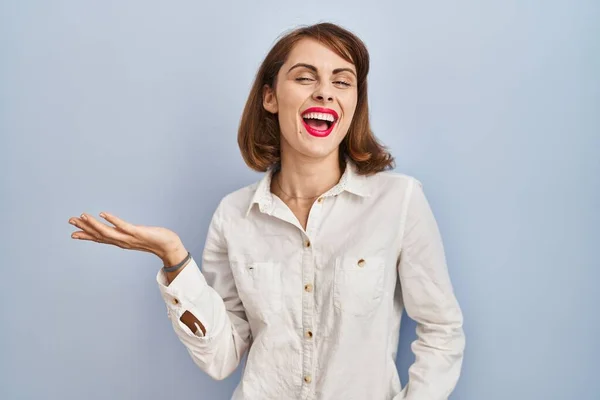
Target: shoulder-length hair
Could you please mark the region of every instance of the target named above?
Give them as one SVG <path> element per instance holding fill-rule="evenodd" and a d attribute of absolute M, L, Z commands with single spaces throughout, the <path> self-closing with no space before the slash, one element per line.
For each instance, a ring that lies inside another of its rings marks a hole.
<path fill-rule="evenodd" d="M 394 159 L 384 146 L 378 142 L 370 127 L 367 91 L 367 77 L 369 70 L 369 55 L 365 44 L 353 33 L 333 23 L 321 23 L 313 25 L 300 27 L 282 36 L 271 49 L 262 63 L 257 73 L 240 121 L 238 132 L 238 144 L 245 162 L 252 169 L 263 173 L 272 166 L 280 162 L 280 129 L 277 117 L 263 108 L 263 89 L 265 85 L 274 88 L 278 72 L 296 43 L 305 38 L 310 38 L 318 41 L 329 48 L 345 60 L 354 64 L 357 74 L 357 103 L 355 113 L 347 134 L 339 146 L 340 161 L 348 158 L 353 161 L 359 174 L 366 175 L 393 168 Z"/>

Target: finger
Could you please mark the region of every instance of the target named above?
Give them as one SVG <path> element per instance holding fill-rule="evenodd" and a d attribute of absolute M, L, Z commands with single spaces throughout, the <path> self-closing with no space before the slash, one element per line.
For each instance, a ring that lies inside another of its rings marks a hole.
<path fill-rule="evenodd" d="M 103 235 L 88 222 L 87 218 L 83 219 L 84 214 L 83 213 L 81 218 L 71 218 L 69 222 L 73 225 L 82 230 L 89 235 L 96 237 L 96 239 L 101 240 Z"/>
<path fill-rule="evenodd" d="M 127 241 L 121 240 L 116 236 L 121 235 L 116 232 L 116 228 L 107 226 L 99 222 L 95 225 L 91 223 L 89 218 L 86 214 L 82 214 L 82 217 L 86 216 L 85 220 L 81 218 L 77 219 L 76 223 L 79 228 L 83 230 L 86 235 L 85 237 L 96 242 L 101 243 L 114 245 L 121 248 L 127 249 L 132 248 Z M 98 225 L 103 226 L 107 229 L 108 232 L 112 232 L 112 234 L 108 234 L 105 232 L 101 232 L 97 227 Z"/>
<path fill-rule="evenodd" d="M 83 231 L 76 231 L 71 234 L 71 237 L 74 239 L 90 241 L 99 242 L 98 238 Z"/>
<path fill-rule="evenodd" d="M 118 229 L 126 233 L 132 234 L 133 230 L 134 230 L 135 226 L 111 214 L 106 212 L 101 212 L 100 216 L 112 224 Z"/>
<path fill-rule="evenodd" d="M 101 235 L 103 239 L 107 240 L 127 242 L 128 237 L 113 227 L 111 227 L 97 220 L 93 216 L 83 213 L 82 218 L 86 224 Z"/>
<path fill-rule="evenodd" d="M 126 244 L 108 239 L 100 236 L 99 234 L 90 234 L 84 231 L 76 231 L 70 236 L 74 239 L 88 241 L 92 241 L 98 243 L 113 245 L 123 249 L 131 249 L 131 247 Z"/>
<path fill-rule="evenodd" d="M 109 226 L 97 221 L 92 217 L 85 213 L 83 213 L 80 218 L 72 218 L 69 222 L 83 230 L 86 235 L 84 235 L 84 239 L 92 240 L 99 243 L 111 244 L 123 249 L 132 249 L 133 247 L 131 242 L 131 238 L 117 231 L 116 227 Z"/>

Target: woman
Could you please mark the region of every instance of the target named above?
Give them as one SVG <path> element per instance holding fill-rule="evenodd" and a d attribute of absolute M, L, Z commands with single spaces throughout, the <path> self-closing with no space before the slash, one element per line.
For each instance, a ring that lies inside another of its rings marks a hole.
<path fill-rule="evenodd" d="M 368 52 L 361 40 L 345 29 L 328 22 L 298 29 L 280 38 L 261 65 L 241 119 L 237 140 L 246 163 L 254 170 L 265 172 L 263 180 L 225 196 L 212 217 L 202 257 L 202 272 L 175 233 L 164 228 L 133 225 L 107 213 L 101 214 L 114 228 L 86 214 L 69 220 L 80 229 L 73 237 L 154 253 L 165 263 L 156 277 L 175 332 L 197 365 L 214 379 L 224 379 L 232 373 L 248 350 L 247 364 L 232 399 L 375 399 L 447 399 L 460 374 L 464 345 L 461 314 L 448 274 L 439 230 L 419 181 L 407 175 L 386 171 L 393 167 L 393 158 L 377 141 L 370 128 L 367 96 Z M 409 370 L 409 381 L 402 389 L 395 363 L 402 309 L 418 322 L 418 339 L 411 345 L 417 359 Z"/>

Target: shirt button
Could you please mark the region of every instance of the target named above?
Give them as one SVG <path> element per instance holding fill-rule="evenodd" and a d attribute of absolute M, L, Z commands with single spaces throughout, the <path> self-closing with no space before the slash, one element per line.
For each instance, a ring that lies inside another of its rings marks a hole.
<path fill-rule="evenodd" d="M 172 301 L 172 303 L 176 305 L 179 304 L 179 300 L 177 298 L 173 298 Z"/>
<path fill-rule="evenodd" d="M 306 337 L 309 339 L 311 339 L 313 336 L 312 330 L 311 332 L 310 330 L 306 332 Z"/>
<path fill-rule="evenodd" d="M 359 267 L 364 267 L 364 266 L 366 263 L 364 259 L 360 259 L 357 264 L 358 264 Z"/>
<path fill-rule="evenodd" d="M 318 203 L 322 203 L 324 199 L 325 198 L 321 197 L 318 199 Z"/>
<path fill-rule="evenodd" d="M 312 292 L 313 287 L 312 284 L 309 283 L 305 285 L 304 288 L 306 292 Z"/>
<path fill-rule="evenodd" d="M 304 377 L 304 381 L 307 383 L 311 383 L 312 381 L 312 380 L 311 376 L 308 375 Z"/>
<path fill-rule="evenodd" d="M 312 245 L 311 244 L 309 240 L 306 240 L 304 244 L 306 248 L 308 248 Z"/>

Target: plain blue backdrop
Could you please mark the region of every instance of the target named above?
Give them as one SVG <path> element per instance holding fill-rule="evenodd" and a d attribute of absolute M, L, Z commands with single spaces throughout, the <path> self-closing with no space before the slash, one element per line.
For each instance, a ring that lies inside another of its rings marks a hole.
<path fill-rule="evenodd" d="M 162 263 L 155 256 L 72 239 L 68 217 L 106 210 L 134 223 L 164 226 L 178 232 L 192 253 L 201 253 L 209 219 L 222 196 L 261 177 L 245 167 L 236 144 L 237 124 L 256 69 L 279 34 L 300 24 L 331 20 L 352 30 L 366 42 L 372 57 L 369 91 L 373 129 L 397 158 L 397 170 L 421 179 L 442 231 L 452 280 L 464 312 L 467 348 L 462 375 L 452 400 L 600 400 L 600 293 L 599 286 L 600 207 L 600 4 L 593 1 L 345 1 L 263 2 L 4 0 L 0 2 L 0 268 L 0 399 L 228 399 L 240 378 L 241 368 L 225 381 L 213 381 L 195 366 L 171 329 L 154 277 Z M 404 319 L 397 363 L 404 384 L 413 358 L 409 345 L 415 337 L 414 322 Z"/>

